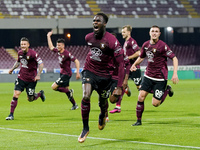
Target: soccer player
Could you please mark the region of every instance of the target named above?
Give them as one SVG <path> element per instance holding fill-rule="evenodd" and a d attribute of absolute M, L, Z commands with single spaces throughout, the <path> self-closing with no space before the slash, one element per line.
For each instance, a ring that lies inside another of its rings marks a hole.
<path fill-rule="evenodd" d="M 118 96 L 114 95 L 113 91 L 116 89 L 118 81 L 118 68 L 115 62 L 113 62 L 114 72 L 113 70 L 112 77 L 112 82 L 111 86 L 109 99 L 111 103 L 119 103 L 117 102 L 121 100 L 126 88 L 128 87 L 128 83 L 130 68 L 131 67 L 130 62 L 127 55 L 126 56 L 124 52 L 124 66 L 125 72 L 123 84 L 122 94 Z M 108 122 L 109 121 L 108 114 L 106 117 L 106 122 Z"/>
<path fill-rule="evenodd" d="M 110 33 L 106 31 L 106 25 L 108 21 L 108 16 L 103 13 L 97 13 L 93 19 L 93 32 L 86 35 L 85 39 L 87 43 L 90 47 L 90 51 L 87 55 L 86 60 L 82 74 L 82 80 L 83 96 L 81 104 L 81 109 L 83 128 L 82 132 L 77 140 L 81 143 L 84 142 L 86 138 L 89 133 L 89 124 L 90 102 L 90 98 L 93 90 L 97 91 L 99 98 L 99 103 L 100 111 L 98 125 L 99 130 L 103 130 L 105 126 L 106 122 L 107 102 L 109 95 L 109 91 L 111 84 L 112 79 L 110 71 L 114 69 L 110 64 L 114 58 L 116 62 L 119 69 L 118 74 L 118 79 L 117 88 L 113 91 L 115 95 L 121 95 L 122 89 L 122 85 L 124 77 L 124 69 L 123 50 L 115 36 Z"/>
<path fill-rule="evenodd" d="M 126 55 L 128 55 L 128 58 L 131 64 L 132 65 L 138 57 L 140 53 L 140 49 L 137 43 L 131 36 L 132 27 L 130 25 L 126 25 L 122 27 L 122 36 L 124 40 L 125 38 L 125 44 L 124 42 L 123 48 L 125 52 Z M 138 90 L 141 83 L 141 72 L 140 67 L 141 66 L 137 65 L 137 70 L 135 72 L 131 72 L 130 70 L 129 76 L 134 82 Z M 124 94 L 124 90 L 119 98 L 118 103 L 117 101 L 116 106 L 113 110 L 109 111 L 111 113 L 120 113 L 121 111 L 121 102 Z M 129 87 L 127 86 L 126 90 L 125 88 L 125 92 L 129 97 L 131 94 L 131 92 Z"/>
<path fill-rule="evenodd" d="M 141 120 L 144 109 L 144 101 L 147 95 L 153 91 L 152 105 L 156 107 L 163 103 L 167 95 L 172 96 L 173 96 L 173 92 L 171 86 L 167 84 L 168 71 L 167 64 L 167 59 L 169 58 L 173 60 L 173 67 L 174 67 L 172 79 L 173 84 L 177 84 L 179 80 L 178 77 L 177 73 L 178 65 L 178 59 L 166 43 L 159 39 L 160 33 L 161 35 L 160 28 L 155 25 L 150 28 L 149 34 L 150 36 L 150 40 L 146 41 L 143 45 L 141 49 L 141 54 L 131 67 L 130 69 L 131 71 L 135 71 L 137 69 L 136 66 L 141 63 L 144 59 L 146 56 L 148 59 L 148 64 L 146 68 L 144 76 L 139 93 L 137 105 L 136 109 L 137 121 L 136 123 L 131 126 L 137 126 L 142 124 Z"/>
<path fill-rule="evenodd" d="M 26 88 L 27 98 L 29 102 L 35 101 L 36 100 L 40 97 L 44 103 L 45 99 L 44 91 L 42 89 L 39 93 L 35 93 L 35 88 L 38 80 L 40 80 L 40 76 L 43 69 L 43 61 L 35 51 L 29 48 L 30 44 L 29 45 L 29 41 L 26 37 L 22 37 L 20 41 L 20 44 L 21 50 L 18 51 L 18 59 L 13 66 L 9 71 L 9 75 L 10 73 L 11 75 L 14 70 L 20 66 L 21 67 L 19 72 L 18 77 L 15 82 L 14 94 L 11 103 L 10 113 L 8 117 L 6 117 L 6 120 L 14 120 L 14 111 L 17 105 L 19 96 L 24 90 L 24 88 Z M 37 69 L 38 67 L 38 71 L 37 73 Z"/>
<path fill-rule="evenodd" d="M 80 79 L 80 75 L 79 71 L 80 65 L 79 60 L 75 57 L 68 51 L 65 48 L 65 40 L 63 39 L 58 39 L 56 43 L 56 47 L 54 47 L 51 38 L 52 33 L 53 35 L 53 31 L 49 31 L 51 32 L 48 32 L 47 37 L 48 45 L 51 51 L 55 52 L 58 56 L 58 58 L 61 70 L 60 72 L 60 76 L 51 86 L 53 90 L 65 93 L 72 104 L 72 106 L 71 110 L 74 110 L 78 108 L 78 106 L 75 101 L 73 95 L 73 89 L 69 89 L 69 82 L 72 75 L 71 66 L 70 68 L 71 62 L 74 62 L 77 70 L 76 75 L 76 79 Z"/>

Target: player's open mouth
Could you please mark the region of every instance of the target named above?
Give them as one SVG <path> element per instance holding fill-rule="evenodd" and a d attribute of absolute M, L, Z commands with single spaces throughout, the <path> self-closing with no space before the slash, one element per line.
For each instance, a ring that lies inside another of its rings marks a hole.
<path fill-rule="evenodd" d="M 99 30 L 98 26 L 95 26 L 93 27 L 94 31 L 98 31 Z"/>

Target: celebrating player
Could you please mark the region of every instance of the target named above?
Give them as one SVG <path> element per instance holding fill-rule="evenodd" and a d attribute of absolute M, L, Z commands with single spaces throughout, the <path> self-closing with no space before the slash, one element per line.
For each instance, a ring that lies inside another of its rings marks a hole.
<path fill-rule="evenodd" d="M 144 76 L 139 93 L 137 105 L 136 109 L 137 121 L 133 126 L 137 126 L 142 124 L 141 120 L 144 109 L 144 101 L 147 95 L 153 91 L 152 105 L 156 107 L 163 103 L 168 93 L 170 97 L 173 96 L 173 92 L 171 86 L 167 84 L 168 71 L 167 64 L 167 59 L 169 58 L 173 60 L 173 64 L 174 68 L 172 79 L 171 79 L 174 84 L 178 83 L 179 79 L 178 78 L 177 72 L 178 66 L 178 59 L 166 43 L 159 39 L 160 33 L 161 35 L 160 28 L 155 25 L 150 28 L 149 36 L 150 34 L 150 40 L 146 41 L 143 45 L 141 49 L 141 54 L 131 67 L 130 71 L 134 71 L 137 69 L 136 66 L 141 63 L 144 59 L 146 56 L 148 59 L 148 63 Z"/>
<path fill-rule="evenodd" d="M 122 36 L 124 40 L 125 38 L 125 44 L 124 42 L 123 48 L 125 52 L 125 53 L 128 57 L 129 60 L 131 64 L 132 65 L 138 57 L 140 53 L 140 49 L 136 42 L 131 36 L 132 27 L 129 25 L 124 25 L 122 29 Z M 137 65 L 137 70 L 133 72 L 130 71 L 129 75 L 128 77 L 132 79 L 134 82 L 138 90 L 141 83 L 141 72 L 140 67 L 141 66 Z M 122 95 L 119 98 L 119 99 L 116 104 L 115 108 L 112 110 L 108 112 L 112 113 L 120 113 L 121 111 L 121 103 L 124 93 L 125 92 L 129 97 L 131 94 L 131 92 L 129 87 L 127 85 L 127 89 L 126 87 L 125 91 L 122 91 Z"/>
<path fill-rule="evenodd" d="M 40 80 L 40 75 L 43 69 L 43 61 L 35 51 L 29 48 L 30 44 L 29 45 L 29 41 L 27 38 L 23 37 L 22 39 L 21 37 L 20 44 L 21 50 L 18 51 L 18 59 L 13 66 L 9 71 L 9 74 L 12 74 L 13 70 L 17 68 L 18 68 L 20 64 L 20 68 L 21 67 L 19 72 L 18 77 L 15 82 L 14 94 L 11 103 L 10 113 L 8 117 L 6 117 L 6 120 L 14 120 L 14 111 L 17 105 L 19 96 L 24 90 L 24 88 L 26 88 L 27 98 L 28 96 L 28 101 L 31 102 L 36 100 L 40 97 L 44 103 L 45 99 L 44 91 L 42 89 L 39 93 L 35 93 L 35 88 L 38 80 Z M 38 74 L 37 71 L 37 67 L 38 69 Z"/>
<path fill-rule="evenodd" d="M 96 90 L 99 96 L 99 105 L 101 112 L 99 116 L 98 126 L 99 130 L 103 130 L 105 126 L 106 122 L 107 102 L 108 97 L 112 79 L 111 78 L 110 70 L 115 69 L 112 67 L 110 67 L 109 63 L 112 63 L 112 59 L 114 58 L 119 68 L 118 75 L 118 82 L 117 87 L 114 91 L 114 95 L 121 95 L 122 89 L 122 85 L 124 77 L 124 69 L 123 50 L 115 36 L 110 33 L 106 31 L 106 25 L 108 21 L 108 16 L 103 13 L 97 13 L 93 19 L 93 32 L 86 35 L 85 39 L 87 43 L 90 47 L 90 51 L 87 55 L 86 60 L 82 74 L 82 78 L 83 96 L 81 104 L 81 110 L 83 126 L 83 130 L 78 139 L 80 143 L 84 142 L 86 138 L 89 133 L 89 124 L 90 102 L 90 98 L 93 90 Z"/>
<path fill-rule="evenodd" d="M 60 76 L 51 86 L 53 90 L 65 93 L 72 104 L 73 105 L 71 109 L 72 110 L 74 110 L 78 108 L 78 106 L 75 101 L 73 97 L 73 89 L 69 89 L 69 82 L 72 75 L 71 67 L 70 66 L 72 61 L 75 63 L 77 71 L 76 74 L 76 79 L 80 79 L 80 74 L 79 72 L 80 64 L 77 58 L 72 55 L 69 51 L 65 50 L 65 40 L 63 39 L 58 39 L 57 42 L 56 48 L 54 47 L 52 43 L 51 36 L 53 33 L 53 31 L 49 31 L 47 35 L 48 45 L 51 51 L 55 52 L 58 56 L 58 58 L 61 70 L 60 72 Z"/>

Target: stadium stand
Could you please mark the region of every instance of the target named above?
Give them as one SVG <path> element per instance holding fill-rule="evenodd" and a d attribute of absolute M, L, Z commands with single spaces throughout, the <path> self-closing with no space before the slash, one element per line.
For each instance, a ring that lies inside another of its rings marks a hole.
<path fill-rule="evenodd" d="M 46 18 L 66 18 L 70 17 L 75 18 L 90 17 L 100 11 L 105 13 L 115 18 L 120 17 L 146 18 L 148 17 L 157 18 L 177 18 L 181 17 L 188 18 L 200 18 L 200 2 L 197 0 L 77 0 L 73 1 L 67 0 L 59 0 L 55 1 L 49 0 L 28 0 L 24 1 L 18 0 L 2 0 L 0 3 L 1 7 L 0 14 L 1 18 L 37 18 L 41 17 Z"/>
<path fill-rule="evenodd" d="M 16 60 L 8 53 L 7 53 L 5 48 L 4 47 L 0 47 L 0 68 L 3 69 L 7 69 L 11 68 Z"/>
<path fill-rule="evenodd" d="M 44 63 L 45 68 L 47 68 L 47 72 L 53 72 L 54 69 L 59 68 L 60 68 L 58 61 L 57 55 L 54 52 L 50 51 L 48 47 L 46 46 L 40 46 L 36 47 L 30 48 L 36 51 L 42 59 Z M 84 64 L 86 56 L 89 51 L 89 47 L 85 45 L 79 46 L 79 45 L 77 46 L 66 46 L 66 49 L 74 55 L 80 62 L 80 67 L 82 68 Z M 71 65 L 72 68 L 75 68 L 75 63 L 72 62 Z M 16 46 L 15 49 L 17 51 L 21 50 L 20 49 L 20 48 Z"/>
<path fill-rule="evenodd" d="M 170 47 L 176 55 L 179 60 L 179 65 L 199 65 L 200 63 L 199 56 L 200 58 L 200 46 L 188 45 L 190 46 L 178 45 L 171 45 Z M 43 60 L 45 68 L 47 68 L 47 72 L 53 72 L 54 69 L 59 68 L 58 60 L 57 55 L 53 52 L 51 52 L 47 46 L 39 46 L 37 47 L 33 47 L 32 49 L 36 51 L 40 56 Z M 82 68 L 84 64 L 86 56 L 89 51 L 89 47 L 85 45 L 80 45 L 82 46 L 66 46 L 66 49 L 72 53 L 80 62 L 80 67 Z M 5 48 L 1 47 L 0 49 L 1 55 L 0 60 L 0 64 L 2 69 L 8 69 L 12 67 L 15 61 L 15 59 L 10 56 L 6 51 Z M 147 64 L 147 59 L 146 59 L 142 62 L 141 66 L 146 66 Z M 75 68 L 75 63 L 71 63 L 71 67 L 74 68 Z M 173 65 L 172 62 L 173 61 L 168 61 L 168 65 Z M 15 50 L 18 51 L 19 49 L 19 47 L 15 47 Z"/>

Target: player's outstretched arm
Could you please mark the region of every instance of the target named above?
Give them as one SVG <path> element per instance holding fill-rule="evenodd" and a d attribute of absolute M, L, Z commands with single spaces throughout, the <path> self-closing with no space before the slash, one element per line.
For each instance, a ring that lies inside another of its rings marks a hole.
<path fill-rule="evenodd" d="M 171 79 L 173 83 L 173 84 L 177 84 L 179 81 L 177 72 L 178 68 L 178 61 L 177 57 L 175 57 L 171 60 L 173 60 L 173 65 L 174 69 L 172 79 Z"/>
<path fill-rule="evenodd" d="M 76 70 L 77 68 L 76 78 L 77 80 L 80 79 L 80 71 L 79 73 L 80 67 L 80 63 L 78 59 L 77 59 L 73 62 L 75 62 Z"/>
<path fill-rule="evenodd" d="M 16 61 L 13 66 L 8 72 L 9 74 L 13 74 L 12 73 L 15 69 L 19 67 L 20 63 L 17 61 Z"/>
<path fill-rule="evenodd" d="M 55 49 L 54 48 L 51 38 L 52 33 L 53 35 L 53 31 L 52 29 L 49 33 L 48 31 L 47 37 L 48 45 L 50 49 L 51 50 Z"/>

